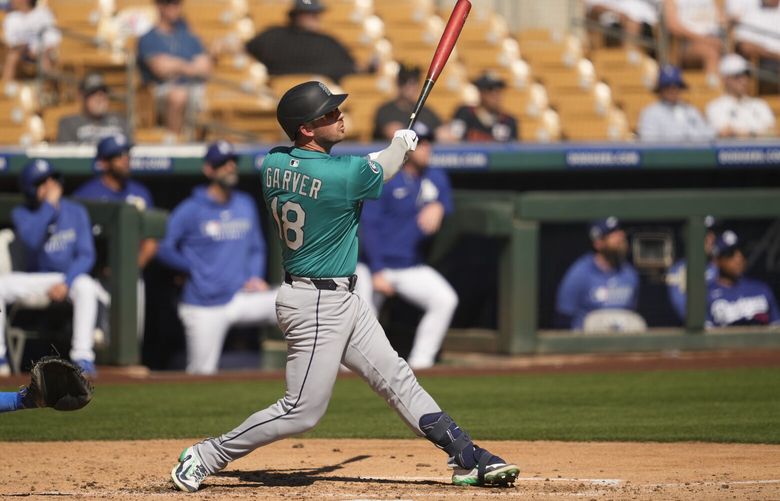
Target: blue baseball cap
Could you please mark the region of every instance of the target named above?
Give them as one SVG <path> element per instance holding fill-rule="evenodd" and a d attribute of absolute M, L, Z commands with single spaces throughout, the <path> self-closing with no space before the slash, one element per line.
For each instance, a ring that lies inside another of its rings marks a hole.
<path fill-rule="evenodd" d="M 122 134 L 115 134 L 102 138 L 97 145 L 97 150 L 96 159 L 108 159 L 120 155 L 129 151 L 133 145 L 131 144 L 126 136 Z"/>
<path fill-rule="evenodd" d="M 236 153 L 233 146 L 230 142 L 223 140 L 219 140 L 209 145 L 204 159 L 206 163 L 215 168 L 220 167 L 231 160 L 237 161 L 239 157 Z"/>
<path fill-rule="evenodd" d="M 674 86 L 680 88 L 685 89 L 689 88 L 682 78 L 682 71 L 676 66 L 667 64 L 660 68 L 656 87 L 655 91 L 657 92 L 661 89 Z"/>
<path fill-rule="evenodd" d="M 617 218 L 613 216 L 591 222 L 589 232 L 591 240 L 597 240 L 606 236 L 611 233 L 622 229 Z"/>
<path fill-rule="evenodd" d="M 31 200 L 36 199 L 37 187 L 49 178 L 53 178 L 62 183 L 62 174 L 53 167 L 51 163 L 43 159 L 34 159 L 27 163 L 23 168 L 20 175 L 20 187 L 25 197 Z"/>
<path fill-rule="evenodd" d="M 739 247 L 739 240 L 735 232 L 730 230 L 727 230 L 718 235 L 713 246 L 712 253 L 714 257 L 720 257 L 724 256 L 727 257 L 734 253 Z"/>

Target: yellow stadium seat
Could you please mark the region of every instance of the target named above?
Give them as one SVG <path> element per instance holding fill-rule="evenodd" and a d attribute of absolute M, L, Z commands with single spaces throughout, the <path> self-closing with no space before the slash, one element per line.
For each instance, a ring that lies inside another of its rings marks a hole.
<path fill-rule="evenodd" d="M 322 82 L 334 93 L 339 93 L 342 89 L 326 76 L 313 74 L 292 74 L 288 75 L 275 75 L 270 77 L 268 84 L 276 97 L 280 98 L 287 90 L 296 85 L 307 81 L 316 80 Z"/>
<path fill-rule="evenodd" d="M 519 131 L 520 140 L 524 142 L 539 142 L 546 143 L 559 141 L 561 138 L 561 132 L 560 119 L 556 112 L 548 109 L 541 113 L 538 118 L 533 119 L 525 118 L 520 120 Z"/>
<path fill-rule="evenodd" d="M 762 95 L 761 98 L 765 100 L 773 111 L 776 118 L 780 118 L 780 95 Z"/>
<path fill-rule="evenodd" d="M 60 119 L 66 116 L 79 113 L 81 110 L 81 103 L 76 101 L 71 103 L 47 107 L 42 110 L 42 117 L 44 122 L 45 138 L 50 141 L 55 141 L 58 129 L 58 126 Z"/>
<path fill-rule="evenodd" d="M 625 93 L 615 95 L 615 101 L 625 113 L 630 129 L 635 130 L 637 126 L 639 116 L 644 108 L 657 101 L 657 96 L 647 91 L 642 91 L 634 93 L 624 92 Z"/>
<path fill-rule="evenodd" d="M 164 128 L 158 127 L 139 127 L 134 130 L 134 141 L 139 144 L 174 144 L 184 142 L 184 138 Z"/>
<path fill-rule="evenodd" d="M 290 2 L 275 0 L 251 0 L 249 3 L 249 15 L 253 21 L 258 32 L 262 31 L 272 26 L 280 26 L 288 24 L 288 13 L 290 6 Z"/>
<path fill-rule="evenodd" d="M 391 1 L 374 1 L 374 11 L 386 24 L 403 23 L 421 23 L 427 18 L 435 12 L 434 4 L 432 0 L 395 0 Z"/>

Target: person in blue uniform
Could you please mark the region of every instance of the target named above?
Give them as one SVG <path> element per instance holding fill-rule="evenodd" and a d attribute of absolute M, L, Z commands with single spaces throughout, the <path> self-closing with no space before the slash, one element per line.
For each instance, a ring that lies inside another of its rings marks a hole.
<path fill-rule="evenodd" d="M 557 323 L 559 327 L 582 331 L 587 316 L 593 312 L 602 309 L 635 311 L 637 306 L 639 282 L 638 273 L 631 264 L 626 261 L 628 253 L 628 243 L 625 231 L 621 227 L 617 218 L 611 217 L 591 223 L 590 236 L 594 251 L 581 256 L 567 271 L 558 289 L 556 301 Z"/>
<path fill-rule="evenodd" d="M 741 250 L 738 237 L 733 231 L 727 230 L 718 236 L 713 247 L 713 252 L 718 270 L 718 277 L 708 285 L 707 298 L 707 314 L 705 324 L 707 328 L 748 325 L 780 325 L 780 314 L 774 294 L 767 284 L 761 281 L 743 277 L 746 267 L 745 258 Z"/>
<path fill-rule="evenodd" d="M 424 313 L 418 325 L 408 362 L 413 369 L 432 368 L 458 303 L 457 293 L 440 273 L 424 262 L 423 246 L 441 227 L 444 217 L 453 211 L 452 191 L 447 175 L 443 170 L 429 168 L 432 150 L 433 130 L 427 128 L 427 135 L 418 135 L 418 146 L 410 154 L 399 174 L 386 183 L 380 199 L 364 201 L 361 230 L 362 261 L 367 264 L 358 266 L 358 293 L 372 308 L 376 315 L 385 298 L 396 295 L 422 309 Z"/>
<path fill-rule="evenodd" d="M 91 225 L 88 213 L 82 205 L 63 197 L 63 176 L 47 160 L 37 159 L 26 164 L 21 173 L 20 184 L 26 202 L 12 210 L 12 219 L 15 233 L 24 245 L 27 271 L 10 273 L 0 277 L 0 376 L 8 374 L 5 340 L 6 306 L 20 300 L 42 302 L 48 301 L 61 302 L 70 300 L 73 305 L 73 331 L 70 358 L 90 376 L 96 375 L 93 331 L 96 323 L 99 285 L 89 274 L 95 262 L 95 251 Z"/>

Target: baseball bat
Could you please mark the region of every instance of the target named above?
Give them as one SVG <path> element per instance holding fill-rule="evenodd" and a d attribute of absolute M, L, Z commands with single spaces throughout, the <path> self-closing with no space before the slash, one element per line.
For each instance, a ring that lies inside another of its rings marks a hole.
<path fill-rule="evenodd" d="M 425 102 L 449 57 L 461 32 L 472 5 L 469 0 L 457 0 L 432 59 L 423 87 L 410 118 L 408 129 L 412 128 Z"/>

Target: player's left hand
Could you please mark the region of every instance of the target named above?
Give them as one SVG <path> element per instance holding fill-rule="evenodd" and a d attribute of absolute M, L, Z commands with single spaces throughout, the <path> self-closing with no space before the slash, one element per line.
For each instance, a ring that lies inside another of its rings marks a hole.
<path fill-rule="evenodd" d="M 420 229 L 425 235 L 430 235 L 438 231 L 441 226 L 444 214 L 444 205 L 437 201 L 425 205 L 418 214 L 417 222 Z"/>
<path fill-rule="evenodd" d="M 67 297 L 69 289 L 66 283 L 62 282 L 51 287 L 48 291 L 48 296 L 51 300 L 56 302 L 60 302 L 64 301 Z"/>
<path fill-rule="evenodd" d="M 253 277 L 246 281 L 243 287 L 243 290 L 249 292 L 260 292 L 269 290 L 269 286 L 267 282 L 260 278 L 256 277 Z"/>

